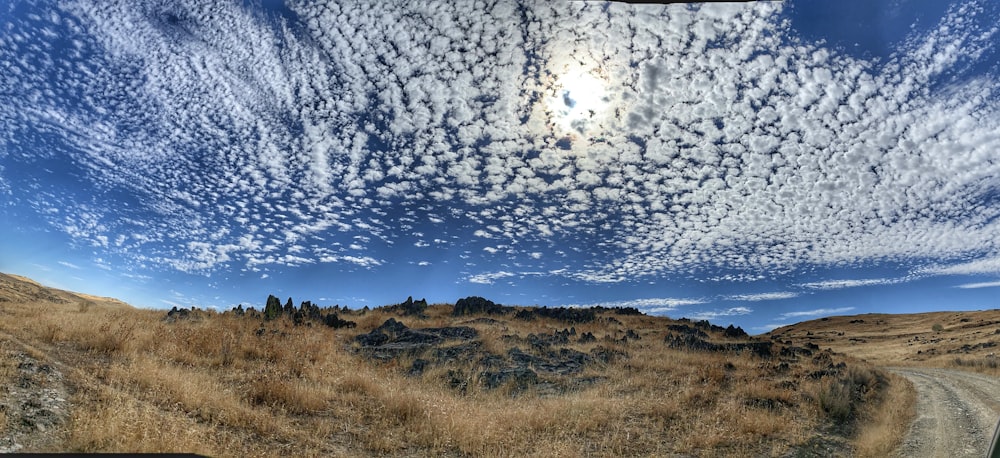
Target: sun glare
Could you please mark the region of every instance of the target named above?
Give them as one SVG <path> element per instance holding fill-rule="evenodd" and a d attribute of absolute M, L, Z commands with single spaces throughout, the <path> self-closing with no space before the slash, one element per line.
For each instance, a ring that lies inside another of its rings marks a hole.
<path fill-rule="evenodd" d="M 549 98 L 548 106 L 556 125 L 566 133 L 578 133 L 584 136 L 608 106 L 606 82 L 590 73 L 580 71 L 563 74 L 555 82 L 553 95 Z"/>

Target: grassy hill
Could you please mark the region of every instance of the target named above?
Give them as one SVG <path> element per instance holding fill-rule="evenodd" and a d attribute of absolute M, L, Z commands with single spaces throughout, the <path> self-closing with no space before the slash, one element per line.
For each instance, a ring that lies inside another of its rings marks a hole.
<path fill-rule="evenodd" d="M 996 354 L 1000 347 L 1000 309 L 958 312 L 936 312 L 913 314 L 872 314 L 832 317 L 794 324 L 773 330 L 770 335 L 779 340 L 788 339 L 807 342 L 880 365 L 913 365 L 964 368 L 1000 376 Z"/>
<path fill-rule="evenodd" d="M 913 392 L 900 379 L 853 358 L 821 348 L 827 343 L 794 329 L 779 329 L 773 338 L 752 338 L 736 328 L 643 315 L 632 309 L 543 309 L 499 306 L 481 298 L 465 298 L 452 305 L 411 300 L 371 310 L 344 310 L 270 298 L 255 306 L 221 313 L 197 309 L 164 311 L 136 309 L 117 301 L 50 289 L 16 276 L 0 275 L 0 379 L 6 387 L 0 418 L 0 450 L 74 451 L 193 452 L 216 456 L 430 456 L 770 456 L 885 455 L 902 437 L 898 425 L 908 423 Z"/>

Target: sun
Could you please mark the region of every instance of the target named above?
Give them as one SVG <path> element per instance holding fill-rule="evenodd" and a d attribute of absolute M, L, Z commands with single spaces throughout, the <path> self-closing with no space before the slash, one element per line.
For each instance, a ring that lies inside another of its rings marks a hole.
<path fill-rule="evenodd" d="M 567 72 L 557 77 L 553 85 L 553 90 L 547 102 L 547 106 L 551 114 L 555 125 L 566 134 L 574 134 L 587 135 L 595 126 L 602 117 L 609 105 L 609 99 L 607 91 L 607 81 L 589 72 L 580 70 Z"/>

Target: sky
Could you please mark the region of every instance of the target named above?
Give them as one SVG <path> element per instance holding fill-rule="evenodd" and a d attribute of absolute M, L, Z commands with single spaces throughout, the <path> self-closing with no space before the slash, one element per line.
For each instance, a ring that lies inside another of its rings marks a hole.
<path fill-rule="evenodd" d="M 148 308 L 262 306 L 268 294 L 354 308 L 400 303 L 410 296 L 441 303 L 476 294 L 506 305 L 633 306 L 647 313 L 735 324 L 753 333 L 828 315 L 1000 308 L 1000 0 L 849 0 L 667 5 L 548 1 L 264 2 L 14 1 L 0 2 L 0 271 L 28 276 L 50 286 L 113 297 Z"/>

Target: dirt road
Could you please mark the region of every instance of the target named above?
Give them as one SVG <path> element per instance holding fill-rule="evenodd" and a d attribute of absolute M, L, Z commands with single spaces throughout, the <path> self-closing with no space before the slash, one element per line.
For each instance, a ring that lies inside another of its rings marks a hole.
<path fill-rule="evenodd" d="M 926 368 L 893 368 L 892 370 L 910 380 L 917 390 L 917 416 L 897 454 L 901 457 L 946 457 L 950 458 L 969 457 L 981 458 L 985 456 L 995 426 L 1000 416 L 1000 379 L 984 375 L 953 370 Z"/>

